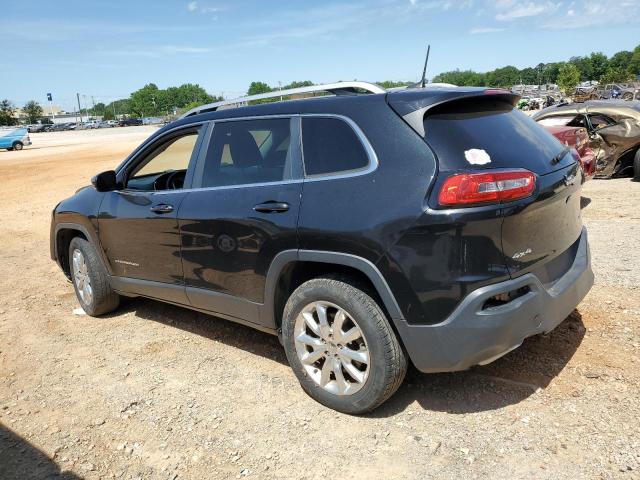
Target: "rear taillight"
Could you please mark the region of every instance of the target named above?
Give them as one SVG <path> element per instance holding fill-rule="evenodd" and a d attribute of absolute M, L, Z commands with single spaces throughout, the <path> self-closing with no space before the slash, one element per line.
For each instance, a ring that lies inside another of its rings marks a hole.
<path fill-rule="evenodd" d="M 503 170 L 487 171 L 479 173 L 470 173 L 456 174 L 447 178 L 441 188 L 438 198 L 439 203 L 444 206 L 467 206 L 476 204 L 495 203 L 503 203 L 531 196 L 535 188 L 535 176 L 532 172 L 522 169 L 514 169 L 512 170 Z"/>

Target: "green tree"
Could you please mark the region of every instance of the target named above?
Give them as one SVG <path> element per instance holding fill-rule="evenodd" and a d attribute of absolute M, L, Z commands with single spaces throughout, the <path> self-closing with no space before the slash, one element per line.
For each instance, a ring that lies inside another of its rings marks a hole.
<path fill-rule="evenodd" d="M 568 63 L 560 68 L 557 81 L 558 85 L 563 92 L 567 95 L 573 92 L 575 88 L 580 82 L 580 72 L 576 65 L 572 63 Z"/>
<path fill-rule="evenodd" d="M 103 120 L 111 120 L 115 119 L 115 116 L 112 110 L 105 110 L 102 116 L 103 116 Z"/>
<path fill-rule="evenodd" d="M 599 81 L 601 84 L 614 83 L 625 83 L 633 80 L 633 75 L 627 70 L 623 68 L 619 67 L 609 67 L 604 74 L 600 77 Z"/>
<path fill-rule="evenodd" d="M 120 100 L 115 100 L 106 105 L 106 110 L 114 113 L 114 115 L 124 115 L 130 113 L 130 105 L 129 107 L 130 99 L 118 99 Z"/>
<path fill-rule="evenodd" d="M 95 116 L 104 116 L 106 107 L 105 103 L 99 102 L 92 108 L 92 110 Z"/>
<path fill-rule="evenodd" d="M 377 84 L 386 89 L 401 87 L 404 87 L 412 84 L 414 82 L 384 80 L 386 81 L 381 81 L 377 82 Z"/>
<path fill-rule="evenodd" d="M 37 122 L 41 118 L 43 114 L 43 110 L 39 103 L 33 100 L 26 103 L 22 110 L 27 115 L 28 123 L 33 124 Z"/>
<path fill-rule="evenodd" d="M 435 76 L 432 80 L 433 83 L 447 83 L 459 86 L 486 86 L 486 74 L 480 73 L 470 70 L 461 71 L 459 70 L 440 73 L 440 74 Z"/>
<path fill-rule="evenodd" d="M 606 55 L 600 52 L 596 52 L 590 54 L 589 61 L 591 65 L 591 69 L 592 77 L 588 80 L 598 79 L 603 76 L 609 67 L 609 61 Z"/>
<path fill-rule="evenodd" d="M 515 66 L 506 66 L 487 73 L 486 83 L 488 86 L 501 87 L 509 87 L 520 82 L 520 72 Z"/>
<path fill-rule="evenodd" d="M 634 52 L 628 51 L 620 51 L 613 55 L 609 60 L 609 67 L 614 68 L 621 68 L 625 70 L 628 68 L 630 62 Z"/>
<path fill-rule="evenodd" d="M 158 115 L 159 111 L 158 106 L 159 97 L 160 97 L 158 88 L 155 84 L 151 83 L 132 93 L 130 97 L 130 107 L 131 113 L 138 117 L 151 116 Z"/>
<path fill-rule="evenodd" d="M 640 75 L 640 44 L 634 50 L 628 64 L 628 70 L 631 74 L 635 76 Z"/>
<path fill-rule="evenodd" d="M 273 89 L 267 84 L 263 82 L 255 81 L 251 83 L 247 92 L 247 95 L 253 95 L 271 92 Z"/>
<path fill-rule="evenodd" d="M 18 122 L 17 121 L 14 116 L 15 114 L 15 109 L 12 103 L 7 99 L 3 99 L 5 100 L 0 101 L 0 125 L 5 125 L 9 126 L 14 125 Z"/>
<path fill-rule="evenodd" d="M 304 80 L 306 81 L 293 81 L 290 83 L 282 87 L 284 89 L 289 89 L 305 87 L 313 86 L 314 84 L 313 82 L 309 80 Z"/>

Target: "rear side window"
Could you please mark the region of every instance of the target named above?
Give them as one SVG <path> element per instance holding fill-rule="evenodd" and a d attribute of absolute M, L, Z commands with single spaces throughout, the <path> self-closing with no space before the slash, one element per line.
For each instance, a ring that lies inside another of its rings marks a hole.
<path fill-rule="evenodd" d="M 219 122 L 214 125 L 212 138 L 205 162 L 201 187 L 216 187 L 275 182 L 292 179 L 293 165 L 294 158 L 291 151 L 290 118 L 285 118 Z"/>
<path fill-rule="evenodd" d="M 306 175 L 310 176 L 342 173 L 362 169 L 368 166 L 369 160 L 366 152 L 360 140 L 351 126 L 341 119 L 324 117 L 302 117 L 302 131 L 304 162 Z"/>
<path fill-rule="evenodd" d="M 451 102 L 435 108 L 424 117 L 425 138 L 437 154 L 440 170 L 447 171 L 504 168 L 523 168 L 539 174 L 547 173 L 553 168 L 560 168 L 562 164 L 556 163 L 552 164 L 552 159 L 563 150 L 563 145 L 541 126 L 508 103 L 484 99 Z"/>

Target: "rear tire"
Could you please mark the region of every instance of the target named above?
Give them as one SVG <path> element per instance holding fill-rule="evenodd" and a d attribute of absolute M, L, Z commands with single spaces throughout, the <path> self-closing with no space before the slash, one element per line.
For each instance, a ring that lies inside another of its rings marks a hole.
<path fill-rule="evenodd" d="M 634 158 L 633 167 L 634 167 L 633 174 L 633 180 L 639 182 L 640 182 L 640 148 L 636 153 Z"/>
<path fill-rule="evenodd" d="M 13 143 L 13 150 L 18 151 L 22 150 L 23 148 L 23 143 L 18 141 L 17 141 Z"/>
<path fill-rule="evenodd" d="M 81 237 L 76 237 L 71 240 L 69 251 L 69 263 L 71 276 L 78 301 L 85 312 L 91 316 L 98 316 L 113 311 L 119 306 L 120 296 L 112 290 L 105 270 L 93 245 Z"/>
<path fill-rule="evenodd" d="M 282 337 L 287 358 L 304 391 L 319 403 L 338 411 L 350 414 L 361 414 L 373 410 L 389 398 L 401 384 L 407 371 L 407 357 L 383 311 L 365 288 L 358 288 L 357 284 L 344 277 L 321 277 L 305 282 L 292 293 L 284 309 L 282 325 Z"/>
<path fill-rule="evenodd" d="M 629 101 L 633 100 L 633 94 L 630 92 L 626 92 L 621 96 L 622 100 Z"/>

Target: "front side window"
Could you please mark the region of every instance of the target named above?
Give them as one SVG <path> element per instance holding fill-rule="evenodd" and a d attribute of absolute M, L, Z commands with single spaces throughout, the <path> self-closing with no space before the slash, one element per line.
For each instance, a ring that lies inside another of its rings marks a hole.
<path fill-rule="evenodd" d="M 343 173 L 362 169 L 368 166 L 369 160 L 366 152 L 360 140 L 353 129 L 344 121 L 337 118 L 321 117 L 303 117 L 302 122 L 303 155 L 306 175 L 310 176 Z"/>
<path fill-rule="evenodd" d="M 294 166 L 291 144 L 291 120 L 287 118 L 275 118 L 237 121 L 219 122 L 215 124 L 202 175 L 202 187 L 216 187 L 276 182 L 292 179 Z"/>
<path fill-rule="evenodd" d="M 127 188 L 135 190 L 163 190 L 183 188 L 185 176 L 192 157 L 198 136 L 198 130 L 192 130 L 181 135 L 176 136 L 159 144 L 130 174 L 127 183 Z"/>

